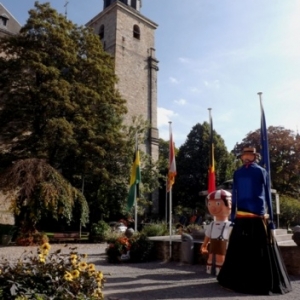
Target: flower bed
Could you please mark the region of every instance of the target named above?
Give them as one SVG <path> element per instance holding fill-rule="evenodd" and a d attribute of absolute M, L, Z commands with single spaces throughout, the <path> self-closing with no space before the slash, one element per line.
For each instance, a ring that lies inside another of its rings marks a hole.
<path fill-rule="evenodd" d="M 104 299 L 102 291 L 104 283 L 104 277 L 102 272 L 96 270 L 94 264 L 88 264 L 86 261 L 88 255 L 76 253 L 76 247 L 69 248 L 70 252 L 69 255 L 62 254 L 60 249 L 50 254 L 51 247 L 49 243 L 45 243 L 37 249 L 37 253 L 29 252 L 26 249 L 23 254 L 15 264 L 7 260 L 0 264 L 0 299 L 27 299 L 48 300 L 53 299 L 70 300 L 74 299 L 89 300 Z"/>
<path fill-rule="evenodd" d="M 109 245 L 106 250 L 108 262 L 113 263 L 118 263 L 124 261 L 137 262 L 150 261 L 153 257 L 153 242 L 148 239 L 145 235 L 140 235 L 138 234 L 131 237 L 127 237 L 124 235 L 112 238 L 108 241 Z"/>

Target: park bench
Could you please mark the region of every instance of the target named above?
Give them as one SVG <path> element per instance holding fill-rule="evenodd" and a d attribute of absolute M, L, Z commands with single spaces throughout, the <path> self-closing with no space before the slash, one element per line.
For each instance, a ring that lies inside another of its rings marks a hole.
<path fill-rule="evenodd" d="M 79 242 L 83 240 L 87 240 L 88 238 L 89 233 L 87 232 L 83 232 L 82 231 L 81 236 L 79 232 L 62 232 L 58 233 L 56 232 L 52 234 L 50 234 L 48 235 L 49 241 L 52 242 L 65 242 L 70 241 Z"/>

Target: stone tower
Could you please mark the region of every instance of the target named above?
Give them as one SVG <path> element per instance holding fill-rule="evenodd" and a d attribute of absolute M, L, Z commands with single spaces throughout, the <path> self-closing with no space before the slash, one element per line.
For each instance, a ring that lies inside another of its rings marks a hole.
<path fill-rule="evenodd" d="M 158 62 L 155 56 L 155 30 L 158 25 L 140 13 L 142 0 L 104 0 L 103 11 L 89 21 L 86 26 L 91 27 L 101 40 L 105 51 L 111 54 L 115 60 L 115 72 L 119 80 L 117 86 L 122 96 L 127 102 L 128 112 L 124 120 L 124 124 L 131 124 L 133 116 L 142 116 L 144 120 L 148 120 L 151 126 L 145 146 L 145 150 L 154 160 L 158 160 L 158 140 L 157 117 L 157 80 Z M 151 199 L 153 203 L 152 212 L 157 214 L 158 210 L 158 193 L 154 193 Z"/>

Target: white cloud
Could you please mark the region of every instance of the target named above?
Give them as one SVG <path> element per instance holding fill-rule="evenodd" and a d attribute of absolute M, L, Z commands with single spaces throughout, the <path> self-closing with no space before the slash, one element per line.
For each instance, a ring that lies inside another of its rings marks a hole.
<path fill-rule="evenodd" d="M 167 108 L 158 107 L 157 112 L 157 116 L 158 128 L 159 128 L 163 126 L 168 126 L 170 121 L 173 121 L 171 120 L 174 116 L 175 118 L 178 114 L 171 110 L 165 109 Z"/>
<path fill-rule="evenodd" d="M 173 77 L 169 77 L 169 81 L 173 84 L 179 84 L 179 80 Z"/>
<path fill-rule="evenodd" d="M 191 93 L 195 93 L 196 94 L 201 93 L 201 90 L 199 88 L 195 87 L 192 87 L 189 89 Z"/>
<path fill-rule="evenodd" d="M 204 84 L 207 88 L 212 89 L 218 89 L 220 88 L 220 84 L 219 80 L 215 80 L 213 81 L 204 81 Z"/>
<path fill-rule="evenodd" d="M 187 64 L 188 64 L 192 61 L 188 58 L 182 57 L 179 57 L 178 61 L 179 59 L 179 62 Z"/>
<path fill-rule="evenodd" d="M 175 100 L 174 102 L 179 105 L 183 105 L 182 106 L 186 104 L 188 102 L 184 99 L 178 99 L 180 100 Z"/>

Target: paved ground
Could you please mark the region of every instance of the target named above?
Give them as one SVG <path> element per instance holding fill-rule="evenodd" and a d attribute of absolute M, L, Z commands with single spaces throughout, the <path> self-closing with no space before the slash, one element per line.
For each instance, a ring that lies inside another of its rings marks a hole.
<path fill-rule="evenodd" d="M 254 296 L 234 293 L 219 286 L 215 278 L 208 276 L 205 272 L 204 266 L 198 265 L 188 265 L 175 262 L 156 262 L 136 264 L 125 263 L 116 265 L 107 263 L 105 256 L 105 244 L 80 244 L 76 245 L 79 253 L 88 253 L 89 261 L 96 264 L 98 270 L 102 270 L 105 275 L 106 279 L 104 290 L 105 300 L 157 300 L 166 299 L 173 300 L 186 299 L 198 300 L 202 299 L 225 300 L 237 299 L 246 300 L 260 300 L 271 299 L 282 300 L 280 299 L 296 300 L 300 300 L 300 277 L 291 277 L 293 291 L 285 295 L 263 296 Z M 0 247 L 0 256 L 12 260 L 20 256 L 25 248 L 9 246 L 10 247 Z M 52 250 L 63 247 L 61 245 L 53 245 Z M 35 248 L 27 247 L 25 249 L 35 251 Z"/>

